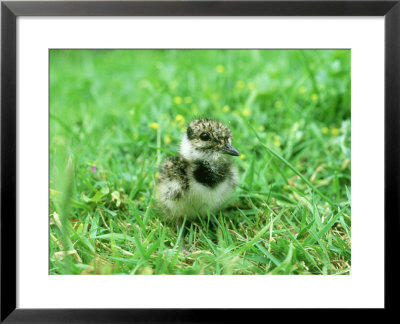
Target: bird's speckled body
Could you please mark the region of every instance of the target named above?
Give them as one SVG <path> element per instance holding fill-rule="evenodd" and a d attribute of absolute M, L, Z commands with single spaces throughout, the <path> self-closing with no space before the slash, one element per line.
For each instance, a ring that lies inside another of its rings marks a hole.
<path fill-rule="evenodd" d="M 239 152 L 232 146 L 232 134 L 229 128 L 216 121 L 207 119 L 199 119 L 190 123 L 186 132 L 183 137 L 180 148 L 180 156 L 167 158 L 160 168 L 157 190 L 158 198 L 167 218 L 178 221 L 184 218 L 191 220 L 199 216 L 205 216 L 209 212 L 214 212 L 221 208 L 234 189 L 237 183 L 237 171 L 231 160 L 229 155 L 239 156 Z"/>

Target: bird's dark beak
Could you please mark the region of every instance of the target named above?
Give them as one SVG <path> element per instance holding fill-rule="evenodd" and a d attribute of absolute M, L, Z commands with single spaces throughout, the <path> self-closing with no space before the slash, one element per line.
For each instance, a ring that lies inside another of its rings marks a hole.
<path fill-rule="evenodd" d="M 234 156 L 240 156 L 240 152 L 234 147 L 230 144 L 226 144 L 221 150 L 223 153 L 228 154 Z"/>

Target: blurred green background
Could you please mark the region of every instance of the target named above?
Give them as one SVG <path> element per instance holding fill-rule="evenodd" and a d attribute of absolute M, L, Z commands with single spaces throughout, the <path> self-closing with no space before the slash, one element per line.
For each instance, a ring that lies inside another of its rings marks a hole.
<path fill-rule="evenodd" d="M 50 50 L 50 274 L 348 274 L 350 270 L 350 213 L 351 55 L 350 50 Z M 191 252 L 188 256 L 178 253 L 176 228 L 166 225 L 155 201 L 154 192 L 158 166 L 165 156 L 176 154 L 181 136 L 190 120 L 199 116 L 218 119 L 233 130 L 233 143 L 243 155 L 235 159 L 240 171 L 240 184 L 227 207 L 217 215 L 220 222 L 216 228 L 202 221 L 191 225 L 187 240 Z"/>

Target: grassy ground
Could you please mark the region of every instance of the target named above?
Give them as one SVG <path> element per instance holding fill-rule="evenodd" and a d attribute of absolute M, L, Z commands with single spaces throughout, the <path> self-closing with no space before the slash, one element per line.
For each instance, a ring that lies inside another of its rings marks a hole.
<path fill-rule="evenodd" d="M 351 222 L 350 139 L 350 50 L 300 51 L 271 50 L 265 51 L 231 50 L 211 51 L 177 50 L 153 51 L 82 51 L 52 50 L 50 54 L 50 274 L 349 274 L 351 261 L 350 226 Z M 176 228 L 165 223 L 155 200 L 154 191 L 159 163 L 166 156 L 176 154 L 178 143 L 188 121 L 198 115 L 216 118 L 231 127 L 234 135 L 234 144 L 243 155 L 235 159 L 240 171 L 240 184 L 227 207 L 217 214 L 218 224 L 213 226 L 208 219 L 191 224 L 186 242 L 191 254 L 180 254 Z"/>

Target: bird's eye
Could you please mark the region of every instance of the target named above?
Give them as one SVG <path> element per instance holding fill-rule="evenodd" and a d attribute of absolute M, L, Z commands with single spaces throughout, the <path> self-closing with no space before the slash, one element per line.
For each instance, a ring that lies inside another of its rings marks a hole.
<path fill-rule="evenodd" d="M 210 139 L 210 138 L 209 134 L 205 133 L 203 133 L 200 135 L 200 139 L 204 141 L 209 141 Z"/>

